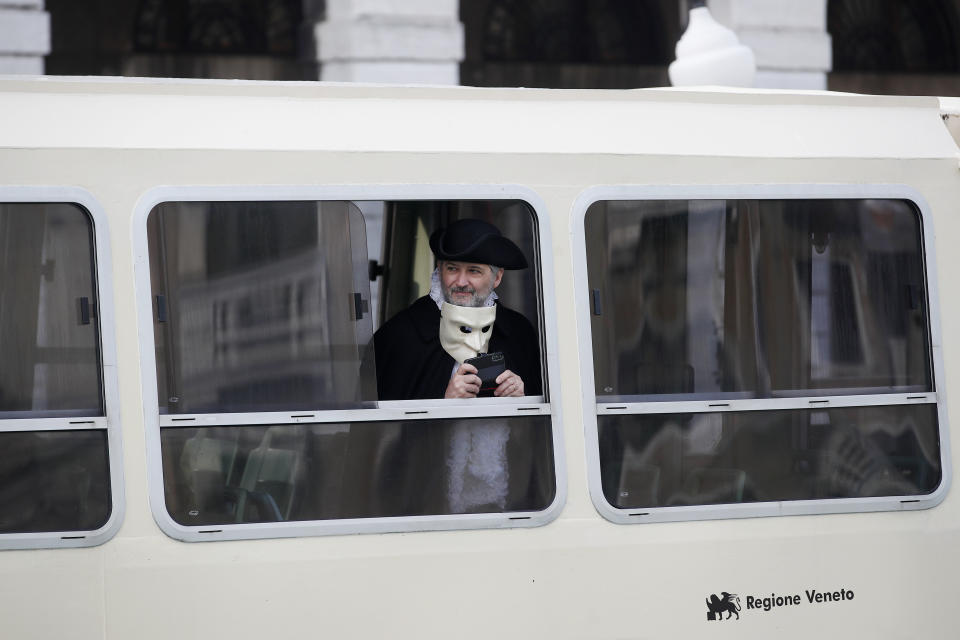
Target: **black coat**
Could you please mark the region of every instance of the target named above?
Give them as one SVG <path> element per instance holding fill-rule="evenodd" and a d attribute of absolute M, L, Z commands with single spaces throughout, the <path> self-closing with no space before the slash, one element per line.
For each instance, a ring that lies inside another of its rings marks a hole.
<path fill-rule="evenodd" d="M 350 480 L 351 491 L 340 517 L 386 517 L 452 513 L 448 498 L 449 472 L 447 458 L 454 429 L 465 421 L 453 419 L 428 419 L 371 423 L 353 426 L 347 451 L 352 461 L 345 468 L 357 470 L 357 477 Z M 454 367 L 454 359 L 443 350 L 439 340 L 440 312 L 435 302 L 427 295 L 389 320 L 374 334 L 372 355 L 369 349 L 364 358 L 365 379 L 372 381 L 374 362 L 379 400 L 406 400 L 442 398 Z M 505 511 L 540 510 L 546 508 L 555 495 L 551 423 L 550 416 L 534 415 L 509 417 L 510 432 L 507 447 L 508 489 Z M 539 341 L 535 330 L 524 316 L 499 304 L 488 351 L 504 353 L 507 367 L 523 378 L 526 395 L 542 395 Z M 491 419 L 473 418 L 466 423 L 478 430 L 486 429 Z M 497 506 L 472 505 L 470 512 L 499 511 Z M 503 423 L 504 417 L 491 422 Z"/>
<path fill-rule="evenodd" d="M 425 295 L 387 322 L 374 334 L 374 342 L 378 396 L 380 400 L 398 400 L 443 398 L 455 361 L 443 348 L 439 340 L 440 312 L 435 301 Z M 495 323 L 488 349 L 490 353 L 501 352 L 505 355 L 506 367 L 521 377 L 524 383 L 525 395 L 542 395 L 539 343 L 536 331 L 524 316 L 498 303 Z"/>

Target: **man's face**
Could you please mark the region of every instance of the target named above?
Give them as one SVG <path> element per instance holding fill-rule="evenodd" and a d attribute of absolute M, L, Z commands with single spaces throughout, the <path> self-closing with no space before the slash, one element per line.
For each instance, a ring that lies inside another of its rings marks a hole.
<path fill-rule="evenodd" d="M 439 269 L 444 299 L 451 304 L 468 307 L 479 307 L 499 284 L 504 270 L 483 264 L 448 261 L 440 261 Z"/>

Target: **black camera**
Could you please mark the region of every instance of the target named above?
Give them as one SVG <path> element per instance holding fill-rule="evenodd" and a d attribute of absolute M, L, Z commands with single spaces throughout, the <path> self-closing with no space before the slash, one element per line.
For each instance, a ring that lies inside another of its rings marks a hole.
<path fill-rule="evenodd" d="M 470 364 L 476 367 L 478 376 L 481 380 L 481 386 L 479 396 L 490 396 L 498 385 L 496 378 L 506 370 L 505 359 L 503 352 L 495 352 L 493 353 L 481 354 L 476 357 L 465 360 L 463 364 Z"/>

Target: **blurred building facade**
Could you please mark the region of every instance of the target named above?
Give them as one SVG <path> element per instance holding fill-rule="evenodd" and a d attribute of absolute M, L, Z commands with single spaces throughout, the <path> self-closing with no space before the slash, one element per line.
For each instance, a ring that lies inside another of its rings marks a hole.
<path fill-rule="evenodd" d="M 666 70 L 685 25 L 689 0 L 230 0 L 0 0 L 0 73 L 311 80 L 577 88 L 631 88 L 668 85 Z M 757 86 L 778 88 L 829 89 L 874 93 L 960 95 L 960 0 L 708 0 L 708 5 L 718 21 L 733 29 L 743 43 L 753 48 L 758 62 Z"/>

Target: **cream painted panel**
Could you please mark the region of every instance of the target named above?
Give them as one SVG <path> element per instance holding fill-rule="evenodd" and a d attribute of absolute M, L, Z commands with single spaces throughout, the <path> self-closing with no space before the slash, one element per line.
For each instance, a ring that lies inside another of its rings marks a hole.
<path fill-rule="evenodd" d="M 957 531 L 923 534 L 935 524 L 923 512 L 756 520 L 748 527 L 730 521 L 627 527 L 576 520 L 560 522 L 543 529 L 268 541 L 196 545 L 130 539 L 114 543 L 106 571 L 107 611 L 127 614 L 109 617 L 109 638 L 263 638 L 291 632 L 338 637 L 487 637 L 623 638 L 700 637 L 708 633 L 737 638 L 806 637 L 816 628 L 832 637 L 874 638 L 941 637 L 952 621 L 952 571 L 960 567 L 960 555 L 952 541 Z M 747 611 L 732 629 L 706 627 L 704 598 L 722 590 L 758 597 L 799 593 L 802 605 L 769 612 Z M 842 588 L 854 592 L 853 601 L 816 605 L 806 601 L 805 590 L 834 591 Z"/>
<path fill-rule="evenodd" d="M 0 631 L 2 637 L 17 640 L 63 638 L 102 638 L 104 626 L 103 552 L 102 548 L 44 551 L 10 551 L 0 554 Z"/>
<path fill-rule="evenodd" d="M 923 158 L 951 156 L 956 150 L 940 121 L 938 102 L 933 98 L 884 98 L 777 92 L 761 93 L 648 90 L 596 92 L 527 90 L 352 88 L 333 85 L 287 85 L 259 83 L 148 83 L 133 81 L 85 85 L 46 79 L 42 82 L 0 81 L 6 118 L 0 121 L 0 146 L 13 147 L 305 150 L 474 153 L 641 154 L 670 156 Z"/>

